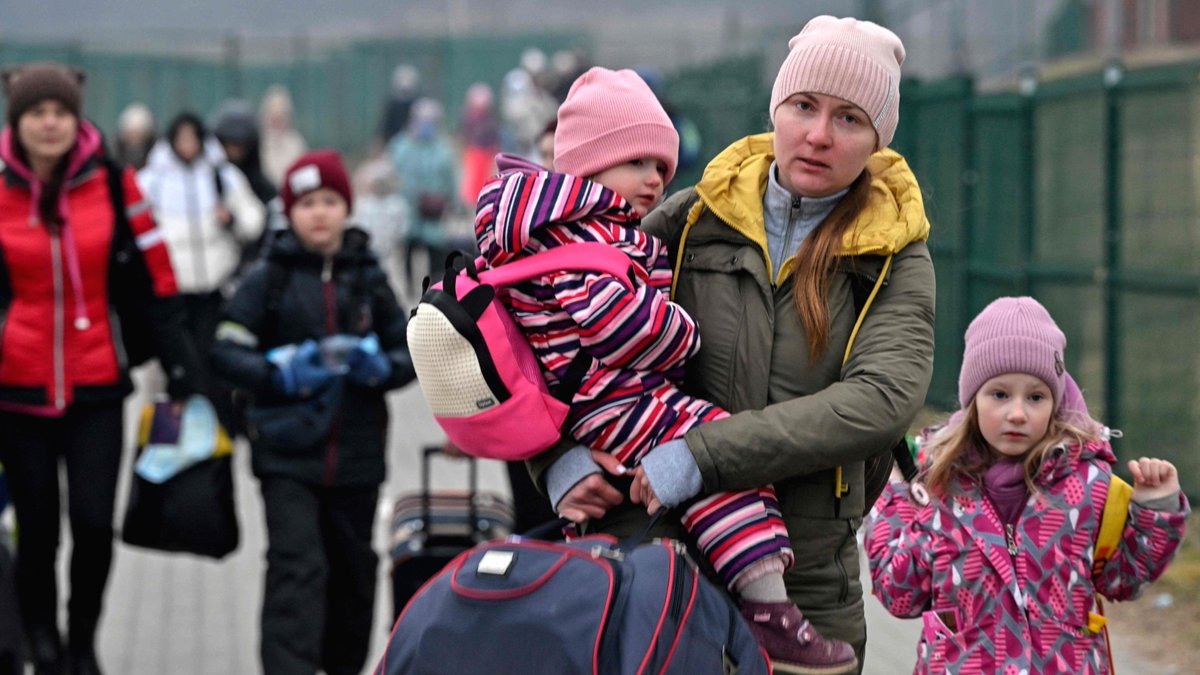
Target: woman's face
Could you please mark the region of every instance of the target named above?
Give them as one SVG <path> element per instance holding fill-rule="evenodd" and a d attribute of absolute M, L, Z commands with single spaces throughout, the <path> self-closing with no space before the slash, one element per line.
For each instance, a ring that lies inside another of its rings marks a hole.
<path fill-rule="evenodd" d="M 190 163 L 200 154 L 201 148 L 201 143 L 197 129 L 190 124 L 181 124 L 178 128 L 172 141 L 172 147 L 177 155 L 186 163 Z"/>
<path fill-rule="evenodd" d="M 866 112 L 854 104 L 836 97 L 813 93 L 797 93 L 785 100 L 775 111 L 774 151 L 779 171 L 778 179 L 783 187 L 793 194 L 802 197 L 824 197 L 845 189 L 861 174 L 876 145 L 877 135 Z"/>
<path fill-rule="evenodd" d="M 18 137 L 32 164 L 44 163 L 55 164 L 75 145 L 78 133 L 78 118 L 58 100 L 46 99 L 31 107 L 18 118 Z"/>
<path fill-rule="evenodd" d="M 293 204 L 290 214 L 292 228 L 304 247 L 311 251 L 325 255 L 331 255 L 340 249 L 345 224 L 348 214 L 348 205 L 339 193 L 329 188 L 319 188 L 303 195 Z"/>

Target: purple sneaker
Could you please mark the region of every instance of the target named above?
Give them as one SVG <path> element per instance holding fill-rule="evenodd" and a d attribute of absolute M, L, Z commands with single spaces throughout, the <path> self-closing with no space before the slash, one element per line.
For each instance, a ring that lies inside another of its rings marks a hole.
<path fill-rule="evenodd" d="M 765 650 L 771 661 L 774 673 L 794 675 L 838 675 L 854 672 L 859 665 L 853 649 L 848 643 L 837 640 L 823 638 L 803 615 L 800 609 L 790 602 L 757 602 L 742 600 L 740 604 L 741 611 L 759 645 Z"/>

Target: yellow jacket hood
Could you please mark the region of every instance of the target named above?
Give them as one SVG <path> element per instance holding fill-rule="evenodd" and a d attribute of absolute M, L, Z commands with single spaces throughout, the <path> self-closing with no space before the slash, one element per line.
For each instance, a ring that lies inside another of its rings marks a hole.
<path fill-rule="evenodd" d="M 869 157 L 868 167 L 872 176 L 871 195 L 866 208 L 845 235 L 841 255 L 889 255 L 899 251 L 912 242 L 928 240 L 930 225 L 925 214 L 923 198 L 915 177 L 904 158 L 893 150 L 886 148 Z M 730 227 L 760 245 L 765 258 L 769 259 L 763 215 L 762 201 L 773 159 L 773 132 L 746 137 L 730 145 L 710 162 L 695 189 L 704 205 Z"/>

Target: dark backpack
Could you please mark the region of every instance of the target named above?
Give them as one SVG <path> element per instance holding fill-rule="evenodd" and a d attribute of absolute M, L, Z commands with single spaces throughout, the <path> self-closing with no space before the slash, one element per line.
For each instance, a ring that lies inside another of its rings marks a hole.
<path fill-rule="evenodd" d="M 111 265 L 108 291 L 110 304 L 118 319 L 116 329 L 129 367 L 138 366 L 158 356 L 153 337 L 153 328 L 149 312 L 154 299 L 153 281 L 128 218 L 124 187 L 122 182 L 123 168 L 106 156 L 102 162 L 107 174 L 108 187 L 114 216 Z"/>
<path fill-rule="evenodd" d="M 482 544 L 459 555 L 415 595 L 398 618 L 375 675 L 478 673 L 562 673 L 602 675 L 632 673 L 700 674 L 715 673 L 765 674 L 771 672 L 764 655 L 730 597 L 700 573 L 679 542 L 660 538 L 643 545 L 618 545 L 613 538 L 601 535 L 581 538 L 567 543 L 553 543 L 522 537 Z"/>

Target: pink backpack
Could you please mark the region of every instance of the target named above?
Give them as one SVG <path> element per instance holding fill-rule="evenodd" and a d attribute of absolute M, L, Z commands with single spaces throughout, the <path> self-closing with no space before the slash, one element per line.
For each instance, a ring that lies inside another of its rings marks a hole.
<path fill-rule="evenodd" d="M 466 259 L 466 269 L 456 270 L 448 262 L 445 279 L 427 290 L 412 313 L 407 329 L 408 346 L 422 392 L 435 418 L 450 440 L 467 454 L 477 457 L 513 461 L 529 459 L 552 446 L 559 440 L 571 401 L 593 360 L 581 350 L 554 393 L 549 390 L 539 364 L 518 324 L 498 297 L 497 289 L 560 271 L 605 273 L 625 282 L 632 289 L 630 259 L 618 250 L 604 243 L 579 243 L 560 246 L 480 272 L 479 262 Z"/>

